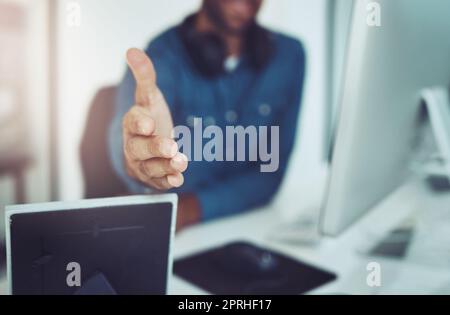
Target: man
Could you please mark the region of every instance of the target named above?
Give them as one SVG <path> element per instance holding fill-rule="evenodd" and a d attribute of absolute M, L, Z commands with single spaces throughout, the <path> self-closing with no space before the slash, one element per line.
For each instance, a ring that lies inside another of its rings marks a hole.
<path fill-rule="evenodd" d="M 126 183 L 131 193 L 146 193 L 155 189 L 161 191 L 173 189 L 180 194 L 177 230 L 196 223 L 231 214 L 240 213 L 249 209 L 267 204 L 277 192 L 287 167 L 288 159 L 293 147 L 305 73 L 305 53 L 299 42 L 286 36 L 266 30 L 255 21 L 263 0 L 204 0 L 199 12 L 189 17 L 180 25 L 170 29 L 155 39 L 144 52 L 133 48 L 127 52 L 129 69 L 118 91 L 116 114 L 110 130 L 110 150 L 115 170 Z M 172 135 L 173 126 L 185 125 L 192 129 L 198 120 L 194 118 L 202 118 L 205 125 L 214 125 L 224 129 L 228 126 L 279 126 L 279 167 L 276 172 L 262 173 L 257 162 L 218 162 L 192 161 L 189 166 L 186 156 L 180 153 Z"/>

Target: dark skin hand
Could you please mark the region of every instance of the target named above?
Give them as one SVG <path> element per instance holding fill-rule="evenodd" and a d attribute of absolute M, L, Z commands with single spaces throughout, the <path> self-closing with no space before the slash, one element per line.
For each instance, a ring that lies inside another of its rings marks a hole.
<path fill-rule="evenodd" d="M 176 231 L 178 233 L 187 228 L 200 222 L 201 218 L 201 207 L 197 197 L 193 194 L 183 194 L 179 196 L 179 199 L 177 217 Z"/>

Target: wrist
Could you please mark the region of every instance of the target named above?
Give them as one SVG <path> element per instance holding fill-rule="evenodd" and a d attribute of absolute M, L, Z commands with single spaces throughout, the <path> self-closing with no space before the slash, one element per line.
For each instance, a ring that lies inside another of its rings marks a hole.
<path fill-rule="evenodd" d="M 184 194 L 180 195 L 178 209 L 177 230 L 190 226 L 197 224 L 201 221 L 201 213 L 202 211 L 200 203 L 196 195 L 192 194 Z"/>

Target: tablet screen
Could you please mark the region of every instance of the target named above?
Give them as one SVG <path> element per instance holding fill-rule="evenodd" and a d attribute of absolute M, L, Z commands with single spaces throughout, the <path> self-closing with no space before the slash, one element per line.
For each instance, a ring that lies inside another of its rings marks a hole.
<path fill-rule="evenodd" d="M 80 289 L 80 285 L 74 285 L 70 279 L 73 266 L 78 268 L 82 285 L 100 274 L 114 290 L 116 294 L 165 294 L 167 290 L 167 279 L 169 271 L 169 252 L 171 235 L 172 203 L 158 203 L 154 204 L 103 207 L 87 209 L 73 209 L 69 211 L 56 211 L 16 214 L 10 217 L 11 270 L 12 294 L 76 294 Z"/>

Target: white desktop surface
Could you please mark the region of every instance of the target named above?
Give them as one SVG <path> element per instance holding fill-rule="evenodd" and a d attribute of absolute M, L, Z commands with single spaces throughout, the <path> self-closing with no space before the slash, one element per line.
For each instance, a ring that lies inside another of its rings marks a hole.
<path fill-rule="evenodd" d="M 315 247 L 284 242 L 274 239 L 272 235 L 284 228 L 279 211 L 269 207 L 202 225 L 189 229 L 176 236 L 174 247 L 174 259 L 179 258 L 236 241 L 249 241 L 267 248 L 275 250 L 297 259 L 337 273 L 338 280 L 309 293 L 314 294 L 409 294 L 450 293 L 450 269 L 445 266 L 433 266 L 412 261 L 400 261 L 386 258 L 370 257 L 362 253 L 412 214 L 419 213 L 429 206 L 443 210 L 450 202 L 450 194 L 435 196 L 427 190 L 422 182 L 412 181 L 395 192 L 337 239 L 324 237 Z M 169 293 L 179 295 L 198 295 L 207 293 L 175 276 L 169 282 Z M 368 286 L 366 280 L 368 275 L 367 266 L 371 262 L 378 262 L 381 267 L 381 286 L 374 288 Z M 5 294 L 7 290 L 7 282 L 3 278 L 0 282 L 0 294 Z M 389 218 L 388 223 L 384 218 Z"/>
<path fill-rule="evenodd" d="M 443 210 L 450 202 L 450 194 L 434 196 L 421 181 L 411 181 L 400 188 L 338 238 L 323 237 L 319 244 L 315 246 L 295 245 L 273 239 L 272 235 L 281 229 L 284 225 L 277 210 L 270 207 L 196 227 L 186 231 L 177 236 L 175 244 L 175 259 L 198 252 L 235 241 L 249 241 L 267 248 L 272 249 L 303 261 L 337 273 L 338 280 L 309 293 L 314 294 L 411 294 L 450 293 L 450 272 L 447 268 L 420 264 L 415 262 L 368 256 L 362 253 L 374 245 L 407 218 L 420 212 L 432 202 L 436 205 L 442 204 Z M 174 276 L 169 289 L 171 294 L 188 295 L 207 294 L 200 289 Z M 366 268 L 370 262 L 378 262 L 381 267 L 381 287 L 375 288 L 368 287 L 366 279 L 369 273 Z M 389 223 L 384 219 L 389 218 Z"/>

